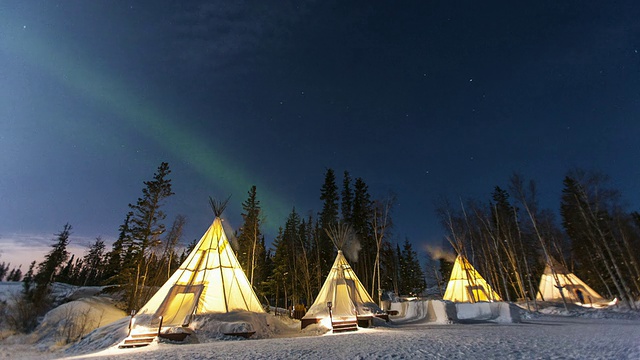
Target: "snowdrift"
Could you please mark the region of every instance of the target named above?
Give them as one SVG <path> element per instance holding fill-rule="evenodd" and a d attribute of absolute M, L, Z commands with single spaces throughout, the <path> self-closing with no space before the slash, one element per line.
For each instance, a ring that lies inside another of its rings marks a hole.
<path fill-rule="evenodd" d="M 504 302 L 481 302 L 477 303 L 455 303 L 457 320 L 460 321 L 490 321 L 500 323 L 516 323 L 521 321 L 520 310 L 518 307 L 510 303 Z"/>
<path fill-rule="evenodd" d="M 398 313 L 390 317 L 393 321 L 399 323 L 421 321 L 439 324 L 447 324 L 461 322 L 486 321 L 501 323 L 521 322 L 520 308 L 512 304 L 504 302 L 455 303 L 442 300 L 420 300 L 414 301 L 387 303 L 385 308 L 389 311 Z"/>
<path fill-rule="evenodd" d="M 93 297 L 84 298 L 66 303 L 55 308 L 47 313 L 32 335 L 33 340 L 37 342 L 38 347 L 52 347 L 65 345 L 76 341 L 88 334 L 95 329 L 118 320 L 126 317 L 126 313 L 114 306 L 112 300 L 108 298 L 91 296 Z"/>

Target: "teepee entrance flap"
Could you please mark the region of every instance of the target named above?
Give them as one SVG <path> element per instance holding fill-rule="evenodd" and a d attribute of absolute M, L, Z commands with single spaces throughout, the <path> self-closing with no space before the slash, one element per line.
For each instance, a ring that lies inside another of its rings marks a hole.
<path fill-rule="evenodd" d="M 168 295 L 164 300 L 158 309 L 155 314 L 156 318 L 162 316 L 166 325 L 172 325 L 179 326 L 187 324 L 190 322 L 190 316 L 195 312 L 198 301 L 205 286 L 201 285 L 190 286 L 180 285 L 174 285 L 171 289 Z"/>

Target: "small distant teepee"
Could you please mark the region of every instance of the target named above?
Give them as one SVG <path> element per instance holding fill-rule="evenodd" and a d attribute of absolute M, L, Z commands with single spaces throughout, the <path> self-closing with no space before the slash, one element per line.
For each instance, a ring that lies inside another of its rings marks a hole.
<path fill-rule="evenodd" d="M 373 300 L 362 284 L 342 253 L 342 247 L 351 234 L 351 229 L 347 226 L 339 224 L 335 227 L 331 227 L 327 233 L 334 243 L 338 251 L 335 261 L 316 299 L 300 322 L 302 328 L 315 323 L 328 321 L 336 332 L 340 326 L 346 326 L 342 330 L 357 330 L 357 324 L 371 323 L 372 317 L 385 314 Z"/>
<path fill-rule="evenodd" d="M 493 291 L 491 287 L 463 255 L 458 255 L 455 261 L 451 274 L 443 299 L 455 302 L 466 302 L 473 303 L 481 301 L 500 301 L 501 299 L 498 294 Z"/>
<path fill-rule="evenodd" d="M 235 311 L 265 312 L 262 307 L 235 255 L 226 237 L 220 217 L 228 201 L 220 202 L 209 199 L 215 216 L 212 224 L 180 267 L 145 305 L 141 308 L 136 316 L 149 315 L 157 318 L 162 316 L 163 326 L 187 326 L 195 315 L 211 313 L 224 313 Z"/>
<path fill-rule="evenodd" d="M 617 301 L 610 302 L 604 298 L 561 264 L 553 259 L 549 259 L 553 269 L 547 264 L 540 281 L 539 291 L 537 295 L 537 300 L 548 301 L 562 301 L 561 289 L 566 300 L 573 303 L 584 306 L 595 307 L 604 306 L 615 303 Z"/>

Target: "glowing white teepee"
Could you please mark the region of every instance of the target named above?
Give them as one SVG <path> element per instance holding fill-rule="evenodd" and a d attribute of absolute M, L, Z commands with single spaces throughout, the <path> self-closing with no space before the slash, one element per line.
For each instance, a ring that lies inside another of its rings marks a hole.
<path fill-rule="evenodd" d="M 178 269 L 148 302 L 140 310 L 137 316 L 144 315 L 150 315 L 154 317 L 163 317 L 163 326 L 181 326 L 188 325 L 193 315 L 212 313 L 224 313 L 232 311 L 238 311 L 265 312 L 236 257 L 226 237 L 220 216 L 227 202 L 217 203 L 211 200 L 215 218 L 212 224 L 183 263 Z"/>
<path fill-rule="evenodd" d="M 565 267 L 553 259 L 550 260 L 553 267 L 553 271 L 548 263 L 546 267 L 540 281 L 539 291 L 537 295 L 537 300 L 552 301 L 562 301 L 562 297 L 560 293 L 561 288 L 566 300 L 579 305 L 598 307 L 613 304 L 617 301 L 609 302 L 575 275 L 567 270 Z"/>
<path fill-rule="evenodd" d="M 330 321 L 330 315 L 333 322 L 348 321 L 356 322 L 359 320 L 368 319 L 384 313 L 373 300 L 360 281 L 340 249 L 341 249 L 350 231 L 348 227 L 339 227 L 329 234 L 338 249 L 338 253 L 331 269 L 319 293 L 314 302 L 302 319 L 302 328 L 317 322 Z M 328 304 L 331 303 L 331 316 Z"/>
<path fill-rule="evenodd" d="M 467 302 L 474 303 L 480 301 L 501 301 L 499 295 L 493 291 L 491 287 L 463 255 L 458 255 L 455 261 L 451 274 L 443 299 L 455 302 Z"/>

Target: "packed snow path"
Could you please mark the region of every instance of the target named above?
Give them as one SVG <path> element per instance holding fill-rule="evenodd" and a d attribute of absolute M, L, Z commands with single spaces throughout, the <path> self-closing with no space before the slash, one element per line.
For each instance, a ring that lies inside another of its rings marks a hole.
<path fill-rule="evenodd" d="M 495 324 L 491 323 L 473 324 L 438 325 L 419 323 L 360 330 L 354 333 L 330 334 L 322 336 L 229 341 L 184 345 L 161 344 L 139 349 L 109 349 L 100 353 L 81 356 L 76 358 L 119 359 L 227 359 L 369 359 L 381 358 L 408 359 L 433 358 L 460 359 L 483 358 L 524 359 L 640 359 L 640 323 L 634 320 L 614 319 L 595 319 L 549 316 L 543 316 L 517 324 Z"/>

